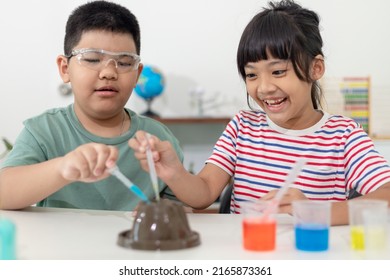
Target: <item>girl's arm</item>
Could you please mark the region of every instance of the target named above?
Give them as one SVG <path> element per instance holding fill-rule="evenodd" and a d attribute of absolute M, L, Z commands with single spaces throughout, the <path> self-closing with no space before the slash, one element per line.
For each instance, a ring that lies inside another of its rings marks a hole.
<path fill-rule="evenodd" d="M 225 186 L 229 183 L 230 177 L 227 173 L 218 167 L 212 164 L 206 164 L 197 176 L 188 172 L 184 167 L 177 156 L 170 142 L 166 141 L 161 141 L 154 136 L 147 140 L 146 133 L 142 131 L 138 131 L 135 137 L 129 140 L 129 145 L 135 152 L 135 157 L 140 160 L 140 164 L 144 170 L 148 171 L 146 152 L 148 145 L 152 151 L 153 157 L 155 164 L 157 174 L 170 188 L 178 199 L 190 206 L 197 209 L 202 209 L 207 207 L 215 201 L 221 193 Z"/>
<path fill-rule="evenodd" d="M 331 210 L 331 225 L 345 225 L 349 223 L 348 200 L 338 202 L 333 202 Z M 279 213 L 285 213 L 292 214 L 292 202 L 295 200 L 303 200 L 307 199 L 303 193 L 298 189 L 294 188 L 290 188 L 286 194 L 281 201 L 279 209 Z M 377 199 L 384 200 L 388 201 L 390 207 L 390 183 L 386 183 L 376 190 L 372 192 L 353 199 Z M 267 200 L 271 200 L 275 195 L 278 191 L 272 191 L 265 195 L 262 199 Z"/>
<path fill-rule="evenodd" d="M 336 202 L 332 203 L 332 212 L 331 221 L 332 225 L 344 225 L 349 223 L 348 212 L 348 201 L 345 201 L 341 202 Z M 386 183 L 380 187 L 376 190 L 362 196 L 353 199 L 375 199 L 384 200 L 388 201 L 390 207 L 390 183 Z"/>

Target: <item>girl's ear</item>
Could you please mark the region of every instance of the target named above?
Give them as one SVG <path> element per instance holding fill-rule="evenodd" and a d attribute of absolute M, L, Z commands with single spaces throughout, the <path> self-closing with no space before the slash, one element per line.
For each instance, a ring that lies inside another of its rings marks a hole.
<path fill-rule="evenodd" d="M 313 59 L 311 73 L 311 77 L 313 81 L 317 81 L 317 80 L 321 79 L 325 72 L 325 66 L 324 59 L 322 55 L 318 55 Z"/>
<path fill-rule="evenodd" d="M 59 55 L 56 60 L 60 76 L 64 83 L 66 83 L 70 82 L 70 80 L 68 72 L 68 66 L 69 68 L 68 62 L 68 58 L 62 55 Z"/>

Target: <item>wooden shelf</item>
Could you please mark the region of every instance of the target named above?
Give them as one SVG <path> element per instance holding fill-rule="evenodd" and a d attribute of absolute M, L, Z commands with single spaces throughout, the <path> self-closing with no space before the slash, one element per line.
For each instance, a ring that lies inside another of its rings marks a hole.
<path fill-rule="evenodd" d="M 176 138 L 183 151 L 184 157 L 183 163 L 185 167 L 197 173 L 201 170 L 213 149 L 214 145 L 218 140 L 228 124 L 232 119 L 229 117 L 182 117 L 166 118 L 162 117 L 160 118 L 154 117 L 154 119 L 166 125 L 168 128 Z M 214 208 L 200 211 L 217 212 Z"/>

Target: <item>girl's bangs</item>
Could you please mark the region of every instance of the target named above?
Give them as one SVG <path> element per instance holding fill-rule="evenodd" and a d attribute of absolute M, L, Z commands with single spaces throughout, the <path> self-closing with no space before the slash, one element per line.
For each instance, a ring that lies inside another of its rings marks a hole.
<path fill-rule="evenodd" d="M 251 62 L 255 62 L 269 59 L 271 55 L 274 58 L 285 60 L 291 59 L 291 47 L 294 40 L 294 34 L 296 33 L 283 18 L 270 16 L 258 23 L 254 23 L 258 27 L 252 29 L 252 34 L 247 34 L 246 42 L 243 49 L 243 60 L 244 64 Z"/>

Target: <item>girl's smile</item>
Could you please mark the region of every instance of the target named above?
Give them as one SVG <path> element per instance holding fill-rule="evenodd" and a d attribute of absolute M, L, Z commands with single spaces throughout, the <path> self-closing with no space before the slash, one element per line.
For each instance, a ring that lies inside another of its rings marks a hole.
<path fill-rule="evenodd" d="M 312 83 L 299 79 L 294 70 L 290 61 L 274 58 L 269 55 L 269 59 L 256 62 L 251 62 L 246 65 L 245 69 L 246 79 L 245 79 L 247 91 L 251 97 L 267 114 L 272 121 L 279 126 L 289 129 L 304 129 L 309 127 L 319 120 L 322 116 L 313 108 L 311 97 L 311 91 Z"/>
<path fill-rule="evenodd" d="M 284 105 L 287 99 L 288 98 L 279 98 L 277 99 L 269 99 L 263 100 L 263 101 L 265 105 L 268 109 L 269 110 L 275 113 L 279 111 L 283 110 Z"/>

